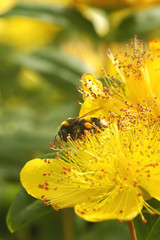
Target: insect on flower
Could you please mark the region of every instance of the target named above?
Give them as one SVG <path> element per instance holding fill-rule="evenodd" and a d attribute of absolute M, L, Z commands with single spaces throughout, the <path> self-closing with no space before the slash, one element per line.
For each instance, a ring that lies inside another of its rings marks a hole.
<path fill-rule="evenodd" d="M 94 110 L 87 113 L 80 117 L 72 118 L 71 117 L 64 121 L 61 125 L 58 132 L 59 137 L 64 141 L 67 142 L 68 139 L 71 138 L 74 140 L 81 138 L 83 136 L 85 136 L 88 131 L 90 131 L 97 132 L 99 128 L 100 129 L 106 127 L 107 127 L 106 122 L 104 118 L 103 119 L 95 117 L 91 117 L 94 113 L 100 110 L 102 108 L 97 108 L 99 109 L 94 109 Z"/>
<path fill-rule="evenodd" d="M 160 41 L 155 41 L 151 42 L 148 50 L 144 51 L 142 43 L 134 39 L 131 43 L 129 52 L 125 52 L 118 55 L 112 55 L 110 51 L 108 54 L 114 65 L 118 73 L 120 84 L 109 79 L 108 85 L 108 75 L 105 75 L 106 85 L 99 81 L 90 72 L 82 76 L 82 91 L 84 102 L 80 110 L 79 117 L 73 118 L 69 118 L 61 124 L 58 133 L 61 140 L 56 148 L 56 157 L 47 159 L 36 158 L 27 162 L 20 173 L 20 178 L 23 186 L 28 193 L 35 198 L 43 200 L 45 206 L 51 205 L 57 211 L 64 208 L 73 207 L 77 215 L 87 221 L 94 222 L 116 219 L 123 221 L 128 221 L 128 224 L 132 239 L 136 239 L 134 228 L 132 221 L 136 216 L 140 215 L 143 223 L 147 223 L 147 218 L 143 213 L 143 209 L 147 210 L 151 215 L 160 214 L 160 211 L 152 205 L 151 199 L 160 202 L 160 193 L 159 189 L 160 183 L 160 116 L 160 89 L 159 85 L 160 71 L 160 56 L 159 52 L 160 46 Z M 69 139 L 69 143 L 65 144 Z M 122 86 L 124 86 L 124 92 Z"/>

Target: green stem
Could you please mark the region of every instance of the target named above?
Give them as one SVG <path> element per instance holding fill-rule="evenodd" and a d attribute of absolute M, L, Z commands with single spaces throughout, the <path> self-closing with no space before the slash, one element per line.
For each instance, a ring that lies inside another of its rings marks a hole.
<path fill-rule="evenodd" d="M 71 209 L 67 208 L 65 209 L 63 209 L 62 212 L 63 229 L 64 236 L 64 240 L 72 240 L 74 239 L 73 232 L 73 222 Z"/>
<path fill-rule="evenodd" d="M 137 240 L 136 234 L 135 231 L 134 225 L 132 221 L 128 221 L 129 233 L 130 231 L 131 240 Z"/>

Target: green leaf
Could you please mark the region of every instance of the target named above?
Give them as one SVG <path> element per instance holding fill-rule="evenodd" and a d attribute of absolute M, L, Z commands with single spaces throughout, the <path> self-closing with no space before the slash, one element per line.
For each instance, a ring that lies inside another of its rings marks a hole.
<path fill-rule="evenodd" d="M 160 6 L 154 6 L 156 7 L 152 7 L 144 9 L 143 8 L 137 11 L 132 12 L 131 14 L 124 19 L 122 21 L 119 25 L 118 28 L 115 33 L 116 35 L 116 40 L 120 41 L 124 41 L 130 39 L 128 38 L 132 38 L 134 34 L 137 34 L 139 38 L 145 37 L 147 34 L 154 30 L 159 30 L 160 26 Z"/>
<path fill-rule="evenodd" d="M 43 107 L 39 100 L 37 105 L 35 105 L 34 112 L 35 115 L 30 114 L 30 111 L 25 111 L 26 104 L 20 108 L 18 107 L 10 112 L 4 112 L 1 117 L 0 136 L 0 166 L 1 172 L 3 168 L 5 178 L 13 178 L 18 180 L 18 173 L 25 163 L 27 161 L 33 158 L 38 157 L 43 154 L 47 152 L 54 153 L 50 151 L 49 143 L 54 141 L 55 136 L 61 123 L 69 117 L 75 117 L 78 115 L 78 111 L 77 107 L 80 107 L 74 102 L 66 102 L 62 104 L 57 102 L 56 105 L 46 105 L 45 103 Z M 15 126 L 15 131 L 7 131 L 6 125 L 10 126 Z"/>
<path fill-rule="evenodd" d="M 137 240 L 159 240 L 160 236 L 160 217 L 159 215 L 155 215 L 153 216 L 149 214 L 145 213 L 144 212 L 144 216 L 147 221 L 146 223 L 143 223 L 141 218 L 140 215 L 135 218 L 134 221 L 135 228 L 137 237 Z"/>
<path fill-rule="evenodd" d="M 48 81 L 61 88 L 61 90 L 64 89 L 72 93 L 73 96 L 76 92 L 74 87 L 79 85 L 79 80 L 84 72 L 88 72 L 90 70 L 80 61 L 72 57 L 69 57 L 61 51 L 54 47 L 47 47 L 37 52 L 33 53 L 29 55 L 25 55 L 17 54 L 13 57 L 13 61 L 16 62 L 19 67 L 27 68 L 36 71 Z"/>
<path fill-rule="evenodd" d="M 77 32 L 81 32 L 88 35 L 97 40 L 98 40 L 98 37 L 91 22 L 85 18 L 83 16 L 76 8 L 66 8 L 58 6 L 59 5 L 44 3 L 45 4 L 31 3 L 27 4 L 24 3 L 18 4 L 12 9 L 8 12 L 0 16 L 3 17 L 7 17 L 16 15 L 29 17 L 36 18 L 45 22 L 53 23 L 58 25 L 66 29 L 70 29 L 73 33 L 73 30 Z"/>
<path fill-rule="evenodd" d="M 127 240 L 130 238 L 128 229 L 127 224 L 121 224 L 117 221 L 116 221 L 110 220 L 112 221 L 106 221 L 99 223 L 87 223 L 90 224 L 90 228 L 79 238 L 77 239 L 82 240 L 98 240 L 96 239 L 105 240 L 107 239 L 112 240 Z"/>
<path fill-rule="evenodd" d="M 142 220 L 140 216 L 137 216 L 136 220 L 135 218 L 134 221 L 135 227 L 138 240 L 150 240 L 155 239 L 153 240 L 158 240 L 160 235 L 160 216 L 158 215 L 156 215 L 152 216 L 144 207 L 143 212 L 143 214 L 145 218 L 147 221 L 147 223 L 142 223 Z M 160 211 L 160 203 L 158 200 L 154 199 L 150 199 L 150 200 L 146 202 L 151 206 L 152 206 L 154 212 L 154 209 L 158 211 Z"/>
<path fill-rule="evenodd" d="M 51 206 L 47 207 L 45 207 L 43 201 L 39 200 L 37 200 L 34 198 L 28 195 L 24 189 L 22 188 L 17 194 L 8 212 L 7 217 L 7 225 L 9 229 L 11 232 L 15 232 L 18 229 L 23 225 L 53 210 Z"/>
<path fill-rule="evenodd" d="M 3 178 L 3 173 L 0 167 L 0 183 L 1 181 L 0 190 L 0 208 L 2 211 L 2 208 L 8 208 L 8 207 L 12 201 L 16 194 L 19 189 L 19 183 L 11 181 L 9 182 L 10 181 L 5 181 Z"/>

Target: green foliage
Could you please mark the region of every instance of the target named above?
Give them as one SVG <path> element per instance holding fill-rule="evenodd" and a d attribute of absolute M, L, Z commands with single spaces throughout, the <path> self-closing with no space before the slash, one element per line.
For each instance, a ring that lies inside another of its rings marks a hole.
<path fill-rule="evenodd" d="M 98 40 L 98 37 L 91 22 L 85 18 L 83 16 L 76 8 L 67 8 L 61 7 L 55 4 L 51 4 L 45 3 L 41 4 L 29 3 L 26 4 L 22 3 L 17 5 L 12 9 L 8 12 L 0 16 L 4 17 L 8 17 L 16 15 L 17 16 L 25 16 L 29 17 L 36 18 L 45 22 L 47 22 L 55 24 L 62 27 L 68 31 L 70 32 L 71 31 L 78 32 L 78 34 L 82 34 L 82 33 L 89 36 L 95 40 Z"/>
<path fill-rule="evenodd" d="M 107 239 L 112 240 L 125 240 L 129 239 L 129 233 L 126 224 L 121 224 L 117 221 L 104 221 L 106 222 L 98 223 L 94 223 L 92 226 L 92 223 L 90 227 L 88 230 L 80 239 L 81 240 L 94 240 L 99 239 L 103 240 Z"/>
<path fill-rule="evenodd" d="M 152 32 L 156 30 L 159 37 L 160 31 L 159 33 L 160 23 L 160 16 L 159 11 L 160 13 L 160 7 L 158 6 L 154 6 L 156 7 L 152 7 L 143 9 L 139 9 L 138 11 L 134 11 L 121 21 L 117 29 L 116 34 L 116 39 L 119 41 L 125 41 L 129 38 L 127 37 L 132 38 L 133 36 L 133 34 L 137 34 L 139 38 L 145 39 L 149 33 L 151 34 Z"/>
<path fill-rule="evenodd" d="M 156 214 L 157 215 L 152 215 L 145 209 L 143 209 L 143 213 L 144 217 L 145 218 L 147 222 L 145 223 L 143 223 L 141 217 L 139 216 L 134 219 L 134 223 L 136 231 L 137 237 L 138 240 L 149 240 L 153 239 L 157 240 L 159 239 L 160 231 L 159 225 L 160 223 L 160 216 Z M 148 202 L 158 213 L 160 209 L 160 205 L 159 201 L 155 200 L 156 199 L 152 199 L 148 201 Z"/>
<path fill-rule="evenodd" d="M 147 221 L 147 223 L 142 223 L 142 220 L 140 216 L 137 217 L 134 221 L 137 237 L 138 240 L 150 240 L 155 239 L 153 240 L 158 240 L 160 235 L 160 227 L 159 229 L 160 223 L 160 217 L 157 215 L 153 216 L 148 214 L 144 214 L 144 216 Z"/>
<path fill-rule="evenodd" d="M 77 60 L 79 59 L 72 58 L 63 53 L 60 49 L 55 48 L 54 46 L 49 46 L 51 47 L 46 47 L 41 50 L 40 50 L 29 55 L 21 56 L 23 55 L 16 55 L 14 59 L 18 66 L 25 68 L 31 69 L 34 71 L 38 72 L 42 76 L 48 81 L 54 84 L 55 86 L 60 87 L 61 90 L 65 90 L 70 91 L 71 95 L 75 95 L 76 92 L 74 87 L 79 85 L 79 79 L 83 73 L 87 71 L 88 70 L 84 64 L 80 61 Z M 69 92 L 66 93 L 69 95 Z"/>
<path fill-rule="evenodd" d="M 43 201 L 39 200 L 36 200 L 32 197 L 27 194 L 24 189 L 21 189 L 16 196 L 9 210 L 7 217 L 7 224 L 10 231 L 13 232 L 17 230 L 19 228 L 24 224 L 38 217 L 51 211 L 53 209 L 50 207 L 45 207 Z"/>

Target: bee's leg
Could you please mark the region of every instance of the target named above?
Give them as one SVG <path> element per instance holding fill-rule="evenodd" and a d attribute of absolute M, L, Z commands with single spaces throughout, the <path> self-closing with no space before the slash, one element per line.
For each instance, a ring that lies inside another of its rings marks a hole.
<path fill-rule="evenodd" d="M 56 142 L 56 141 L 58 134 L 56 134 L 54 138 L 54 142 L 53 142 L 55 146 Z"/>
<path fill-rule="evenodd" d="M 81 134 L 81 130 L 80 126 L 75 126 L 73 129 L 72 136 L 73 140 L 75 140 L 80 137 L 82 133 Z"/>

